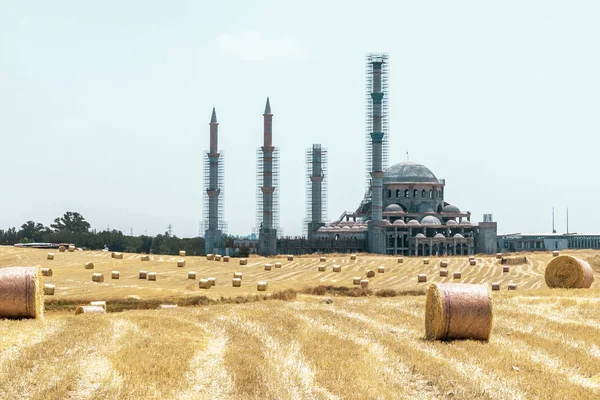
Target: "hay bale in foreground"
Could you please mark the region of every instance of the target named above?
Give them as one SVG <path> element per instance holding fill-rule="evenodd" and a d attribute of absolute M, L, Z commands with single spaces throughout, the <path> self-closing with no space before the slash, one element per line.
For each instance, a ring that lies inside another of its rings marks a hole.
<path fill-rule="evenodd" d="M 448 271 L 445 269 L 441 269 L 439 273 L 440 277 L 447 277 L 448 275 Z"/>
<path fill-rule="evenodd" d="M 235 287 L 241 287 L 242 279 L 240 278 L 233 278 L 232 281 L 232 286 Z"/>
<path fill-rule="evenodd" d="M 369 280 L 367 279 L 362 279 L 360 282 L 360 286 L 363 290 L 364 289 L 368 288 L 369 284 Z"/>
<path fill-rule="evenodd" d="M 590 288 L 594 280 L 593 271 L 589 263 L 577 257 L 563 255 L 555 258 L 547 265 L 545 272 L 545 281 L 549 288 Z"/>
<path fill-rule="evenodd" d="M 342 269 L 341 265 L 336 265 L 338 264 L 334 265 L 333 266 L 332 271 L 335 272 L 341 272 L 342 270 Z"/>
<path fill-rule="evenodd" d="M 111 258 L 118 259 L 123 259 L 123 254 L 119 252 L 112 252 L 111 254 Z"/>
<path fill-rule="evenodd" d="M 0 269 L 0 318 L 39 318 L 43 317 L 44 309 L 44 288 L 42 275 L 36 267 L 6 267 Z"/>
<path fill-rule="evenodd" d="M 184 267 L 185 265 L 185 260 L 181 259 L 177 261 L 177 267 Z"/>
<path fill-rule="evenodd" d="M 272 268 L 272 264 L 268 263 L 265 263 L 264 266 L 264 270 L 266 271 L 270 271 Z"/>
<path fill-rule="evenodd" d="M 116 271 L 111 271 L 111 279 L 120 279 L 120 271 L 118 271 L 114 270 Z"/>
<path fill-rule="evenodd" d="M 385 273 L 385 266 L 378 266 L 377 271 L 379 273 Z"/>
<path fill-rule="evenodd" d="M 399 257 L 398 259 L 397 257 L 397 263 L 403 263 L 403 257 Z"/>
<path fill-rule="evenodd" d="M 318 271 L 321 272 L 327 271 L 326 270 L 326 266 L 324 265 L 319 265 L 318 267 Z"/>
<path fill-rule="evenodd" d="M 427 340 L 445 340 L 460 339 L 489 340 L 493 324 L 493 314 L 489 288 L 483 285 L 447 283 L 431 284 L 428 288 L 425 309 L 425 336 Z"/>
<path fill-rule="evenodd" d="M 242 279 L 242 274 L 243 276 L 242 272 L 234 272 L 233 277 L 233 278 L 237 278 Z"/>
<path fill-rule="evenodd" d="M 461 279 L 462 275 L 462 273 L 460 272 L 454 272 L 453 275 L 453 279 Z"/>
<path fill-rule="evenodd" d="M 188 279 L 192 279 L 195 280 L 196 278 L 196 272 L 194 271 L 188 271 Z"/>
<path fill-rule="evenodd" d="M 157 279 L 157 277 L 156 272 L 149 272 L 147 276 L 149 281 L 156 281 Z"/>
<path fill-rule="evenodd" d="M 87 262 L 89 263 L 86 263 L 84 267 L 86 269 L 90 269 L 88 270 L 94 269 L 94 264 L 91 262 Z"/>
<path fill-rule="evenodd" d="M 59 252 L 64 253 L 66 250 L 65 246 L 61 245 L 60 247 L 59 245 Z"/>
<path fill-rule="evenodd" d="M 245 258 L 240 258 L 239 263 L 239 265 L 247 265 L 247 259 Z"/>
<path fill-rule="evenodd" d="M 47 259 L 50 260 L 54 260 L 54 255 L 55 257 L 54 253 L 48 253 L 47 255 Z"/>
<path fill-rule="evenodd" d="M 517 290 L 517 284 L 508 284 L 507 286 L 508 290 Z"/>
<path fill-rule="evenodd" d="M 498 282 L 494 282 L 496 283 L 492 283 L 491 288 L 494 291 L 499 291 L 500 289 L 500 283 Z"/>
<path fill-rule="evenodd" d="M 558 257 L 560 253 L 558 252 L 560 251 L 553 251 L 552 253 L 553 257 Z"/>
<path fill-rule="evenodd" d="M 362 279 L 359 275 L 358 277 L 353 277 L 353 285 L 360 285 Z"/>
<path fill-rule="evenodd" d="M 139 271 L 139 276 L 138 274 L 139 279 L 145 279 L 143 280 L 147 279 L 147 271 Z"/>
<path fill-rule="evenodd" d="M 179 253 L 179 257 L 185 257 L 186 255 L 186 251 L 184 250 L 180 250 Z"/>
<path fill-rule="evenodd" d="M 222 261 L 225 262 L 229 262 L 230 258 L 229 256 L 223 256 Z"/>
<path fill-rule="evenodd" d="M 356 254 L 351 254 L 350 256 L 350 260 L 353 261 L 357 260 L 356 259 Z"/>
<path fill-rule="evenodd" d="M 280 262 L 275 262 L 274 267 L 277 268 L 282 268 L 282 263 Z"/>
<path fill-rule="evenodd" d="M 103 307 L 106 311 L 106 301 L 91 301 L 90 304 L 92 306 L 98 306 Z"/>
<path fill-rule="evenodd" d="M 287 255 L 287 261 L 292 261 L 294 260 L 294 256 L 292 255 Z"/>
<path fill-rule="evenodd" d="M 207 279 L 204 278 L 199 280 L 199 288 L 202 289 L 210 289 L 212 285 L 209 283 L 208 279 Z"/>
<path fill-rule="evenodd" d="M 48 277 L 52 277 L 53 273 L 53 270 L 50 268 L 41 268 L 42 276 Z"/>
<path fill-rule="evenodd" d="M 92 277 L 92 281 L 95 282 L 104 282 L 104 275 L 100 273 L 93 273 Z"/>
<path fill-rule="evenodd" d="M 374 271 L 370 269 L 369 268 L 366 272 L 366 276 L 367 278 L 371 278 L 375 276 L 375 271 Z"/>
<path fill-rule="evenodd" d="M 51 284 L 44 284 L 43 289 L 44 295 L 54 295 L 55 291 L 55 285 Z"/>
<path fill-rule="evenodd" d="M 430 259 L 427 258 L 423 260 L 423 263 L 426 265 L 430 264 Z"/>
<path fill-rule="evenodd" d="M 75 312 L 75 315 L 84 314 L 105 314 L 106 312 L 104 308 L 100 306 L 93 306 L 89 305 L 89 306 L 78 306 Z"/>
<path fill-rule="evenodd" d="M 148 255 L 142 255 L 141 257 L 141 261 L 150 261 L 150 256 Z"/>
<path fill-rule="evenodd" d="M 259 281 L 257 284 L 257 290 L 260 291 L 266 291 L 268 287 L 268 283 L 265 281 Z"/>
<path fill-rule="evenodd" d="M 426 282 L 427 282 L 427 278 L 426 274 L 419 274 L 418 277 L 418 281 L 419 283 Z"/>

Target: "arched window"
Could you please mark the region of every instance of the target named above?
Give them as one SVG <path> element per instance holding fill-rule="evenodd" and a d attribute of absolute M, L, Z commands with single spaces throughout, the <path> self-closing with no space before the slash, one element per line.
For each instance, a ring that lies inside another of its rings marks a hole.
<path fill-rule="evenodd" d="M 400 197 L 400 191 L 398 188 L 396 191 L 396 197 L 395 195 L 396 198 Z"/>
<path fill-rule="evenodd" d="M 413 197 L 416 198 L 418 197 L 418 191 L 419 190 L 415 189 L 413 191 Z"/>
<path fill-rule="evenodd" d="M 422 198 L 426 198 L 427 194 L 426 196 L 426 190 L 423 189 L 421 195 Z"/>
<path fill-rule="evenodd" d="M 433 197 L 433 190 L 429 190 L 429 198 L 432 199 Z"/>
<path fill-rule="evenodd" d="M 405 198 L 409 198 L 410 197 L 409 192 L 409 190 L 407 189 L 405 189 Z"/>
<path fill-rule="evenodd" d="M 388 189 L 388 198 L 391 198 L 391 193 L 392 195 L 391 189 Z"/>

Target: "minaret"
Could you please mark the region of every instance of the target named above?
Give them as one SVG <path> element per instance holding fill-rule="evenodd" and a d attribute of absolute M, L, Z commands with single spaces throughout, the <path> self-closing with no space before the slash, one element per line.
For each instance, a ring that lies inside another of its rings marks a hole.
<path fill-rule="evenodd" d="M 314 144 L 306 150 L 307 175 L 309 182 L 307 182 L 307 213 L 306 217 L 307 221 L 307 234 L 309 238 L 321 227 L 325 226 L 326 204 L 326 197 L 327 187 L 326 183 L 327 155 L 327 149 L 323 148 L 320 144 Z"/>
<path fill-rule="evenodd" d="M 263 116 L 264 122 L 264 142 L 259 155 L 262 159 L 262 177 L 258 177 L 263 182 L 260 188 L 262 195 L 262 221 L 259 231 L 259 253 L 262 255 L 272 255 L 276 253 L 276 245 L 277 231 L 274 222 L 274 195 L 276 188 L 274 184 L 274 177 L 277 171 L 274 167 L 274 154 L 276 150 L 272 143 L 272 124 L 273 114 L 271 110 L 270 101 L 267 97 L 265 109 Z"/>
<path fill-rule="evenodd" d="M 221 193 L 220 170 L 220 154 L 218 151 L 218 125 L 215 108 L 213 107 L 210 123 L 210 145 L 208 153 L 206 154 L 208 161 L 208 182 L 205 181 L 206 193 L 208 197 L 208 228 L 205 233 L 205 250 L 207 254 L 217 253 L 221 244 L 221 237 L 222 233 L 219 226 L 219 197 Z"/>

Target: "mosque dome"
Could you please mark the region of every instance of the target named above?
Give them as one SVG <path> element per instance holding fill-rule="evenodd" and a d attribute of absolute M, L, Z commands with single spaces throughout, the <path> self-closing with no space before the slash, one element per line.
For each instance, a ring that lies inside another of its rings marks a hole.
<path fill-rule="evenodd" d="M 392 225 L 390 221 L 388 219 L 384 219 L 383 221 L 382 219 L 382 224 L 387 226 L 388 225 Z"/>
<path fill-rule="evenodd" d="M 465 237 L 462 235 L 463 234 L 458 233 L 457 232 L 454 236 L 454 238 L 461 239 Z"/>
<path fill-rule="evenodd" d="M 342 227 L 343 230 L 347 230 L 351 229 L 350 226 L 346 225 Z"/>
<path fill-rule="evenodd" d="M 433 237 L 436 238 L 445 238 L 445 236 L 443 234 L 439 233 L 438 233 Z"/>
<path fill-rule="evenodd" d="M 426 237 L 423 233 L 419 233 L 414 237 L 419 238 L 424 238 Z"/>
<path fill-rule="evenodd" d="M 446 225 L 452 226 L 456 226 L 459 224 L 456 221 L 451 219 L 452 220 L 448 220 L 446 223 Z"/>
<path fill-rule="evenodd" d="M 437 217 L 429 215 L 427 216 L 426 216 L 421 220 L 421 224 L 424 225 L 441 225 L 441 224 L 440 220 Z"/>
<path fill-rule="evenodd" d="M 419 226 L 421 225 L 418 220 L 413 219 L 409 221 L 407 225 L 412 226 Z"/>
<path fill-rule="evenodd" d="M 393 225 L 398 226 L 405 226 L 406 224 L 402 219 L 398 219 L 393 222 Z"/>
<path fill-rule="evenodd" d="M 403 212 L 403 210 L 401 206 L 397 204 L 389 204 L 385 209 L 385 211 L 398 212 Z"/>
<path fill-rule="evenodd" d="M 442 213 L 460 213 L 460 209 L 454 205 L 448 204 L 449 205 L 444 206 L 442 210 Z"/>
<path fill-rule="evenodd" d="M 383 184 L 423 183 L 439 183 L 439 182 L 433 172 L 423 165 L 408 161 L 395 164 L 388 168 L 385 172 L 383 180 Z"/>

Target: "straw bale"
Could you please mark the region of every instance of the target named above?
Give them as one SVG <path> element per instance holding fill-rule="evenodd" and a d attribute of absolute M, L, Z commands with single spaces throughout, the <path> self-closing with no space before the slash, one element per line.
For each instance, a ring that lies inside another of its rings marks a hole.
<path fill-rule="evenodd" d="M 507 286 L 508 290 L 517 290 L 517 284 L 508 284 Z"/>
<path fill-rule="evenodd" d="M 204 278 L 199 280 L 199 288 L 202 289 L 210 289 L 212 285 L 211 284 L 208 280 Z"/>
<path fill-rule="evenodd" d="M 207 254 L 206 257 L 207 260 L 214 260 L 214 254 Z"/>
<path fill-rule="evenodd" d="M 208 283 L 212 286 L 216 286 L 216 278 L 214 277 L 210 277 L 208 278 L 207 279 Z"/>
<path fill-rule="evenodd" d="M 217 254 L 215 254 L 214 257 L 214 261 L 221 261 L 221 255 Z"/>
<path fill-rule="evenodd" d="M 103 307 L 106 311 L 106 301 L 91 301 L 90 304 L 92 306 L 98 306 Z"/>
<path fill-rule="evenodd" d="M 503 255 L 503 253 L 496 253 L 496 258 L 498 259 L 502 259 Z"/>
<path fill-rule="evenodd" d="M 222 259 L 223 262 L 229 262 L 230 258 L 229 256 L 223 256 Z"/>
<path fill-rule="evenodd" d="M 510 271 L 510 267 L 508 266 L 503 266 L 502 270 L 504 274 L 505 273 L 508 273 Z"/>
<path fill-rule="evenodd" d="M 147 271 L 139 271 L 139 279 L 147 279 Z"/>
<path fill-rule="evenodd" d="M 439 273 L 440 277 L 447 277 L 448 275 L 448 271 L 445 269 L 441 269 Z"/>
<path fill-rule="evenodd" d="M 577 257 L 563 255 L 555 258 L 547 265 L 545 272 L 545 281 L 549 288 L 590 288 L 594 280 L 593 271 L 589 263 Z"/>
<path fill-rule="evenodd" d="M 319 260 L 321 261 L 319 262 L 326 262 L 326 257 L 322 256 L 321 256 Z"/>
<path fill-rule="evenodd" d="M 397 257 L 397 262 L 399 263 L 403 263 L 403 257 L 399 257 L 398 259 Z"/>
<path fill-rule="evenodd" d="M 159 307 L 159 309 L 174 309 L 178 307 L 177 304 L 160 304 Z"/>
<path fill-rule="evenodd" d="M 470 259 L 469 264 L 472 266 L 476 266 L 477 263 L 475 259 L 471 260 Z"/>
<path fill-rule="evenodd" d="M 430 259 L 426 258 L 423 260 L 423 263 L 427 265 L 428 264 L 430 263 Z"/>
<path fill-rule="evenodd" d="M 444 260 L 440 261 L 440 267 L 443 268 L 447 268 L 449 264 L 448 261 Z"/>
<path fill-rule="evenodd" d="M 148 255 L 142 255 L 141 257 L 141 261 L 150 261 L 150 256 Z"/>
<path fill-rule="evenodd" d="M 427 278 L 426 274 L 419 274 L 418 277 L 418 282 L 427 282 Z"/>
<path fill-rule="evenodd" d="M 195 280 L 196 278 L 196 272 L 194 271 L 188 271 L 188 279 L 192 279 Z"/>
<path fill-rule="evenodd" d="M 499 291 L 500 289 L 500 283 L 498 282 L 494 282 L 496 283 L 492 283 L 491 287 L 493 291 Z"/>
<path fill-rule="evenodd" d="M 42 275 L 48 277 L 52 277 L 53 275 L 53 270 L 50 268 L 41 268 Z"/>
<path fill-rule="evenodd" d="M 367 278 L 371 278 L 375 276 L 375 271 L 374 271 L 370 269 L 369 268 L 366 272 L 366 276 Z"/>
<path fill-rule="evenodd" d="M 119 271 L 113 270 L 115 271 L 111 271 L 111 279 L 120 279 L 120 271 Z"/>
<path fill-rule="evenodd" d="M 526 264 L 527 262 L 527 258 L 523 256 L 517 256 L 513 257 L 502 257 L 501 260 L 501 264 L 504 265 L 515 265 Z"/>
<path fill-rule="evenodd" d="M 247 265 L 247 259 L 245 258 L 240 258 L 239 263 L 239 265 Z"/>
<path fill-rule="evenodd" d="M 91 262 L 89 262 L 85 264 L 84 268 L 87 269 L 94 269 L 94 264 Z"/>
<path fill-rule="evenodd" d="M 353 261 L 357 260 L 356 259 L 356 254 L 351 254 L 350 256 L 350 260 Z"/>
<path fill-rule="evenodd" d="M 78 306 L 75 312 L 75 315 L 84 314 L 105 314 L 106 312 L 104 307 L 98 306 L 92 306 L 90 305 L 86 306 Z"/>
<path fill-rule="evenodd" d="M 294 260 L 294 256 L 292 255 L 287 255 L 287 261 L 292 261 Z"/>
<path fill-rule="evenodd" d="M 282 268 L 282 263 L 280 262 L 275 262 L 274 265 L 275 268 Z"/>
<path fill-rule="evenodd" d="M 92 281 L 95 282 L 104 282 L 104 275 L 101 273 L 93 273 L 92 277 Z"/>
<path fill-rule="evenodd" d="M 65 246 L 61 245 L 60 247 L 59 245 L 59 252 L 64 253 L 66 250 Z"/>
<path fill-rule="evenodd" d="M 259 281 L 257 284 L 257 290 L 260 291 L 266 291 L 268 287 L 268 283 L 265 281 Z"/>
<path fill-rule="evenodd" d="M 353 285 L 360 285 L 360 283 L 362 279 L 359 275 L 358 277 L 353 277 Z"/>
<path fill-rule="evenodd" d="M 324 272 L 326 270 L 326 266 L 324 265 L 319 265 L 318 267 L 318 271 L 320 272 Z"/>
<path fill-rule="evenodd" d="M 333 265 L 332 271 L 335 272 L 341 272 L 342 270 L 342 269 L 341 265 L 335 264 L 337 265 Z"/>
<path fill-rule="evenodd" d="M 242 272 L 234 272 L 233 277 L 233 278 L 237 278 L 242 279 Z"/>
<path fill-rule="evenodd" d="M 179 253 L 179 257 L 185 257 L 186 255 L 186 251 L 184 250 L 180 250 Z"/>
<path fill-rule="evenodd" d="M 156 272 L 149 272 L 147 276 L 148 280 L 151 281 L 156 281 L 157 279 L 157 277 Z"/>
<path fill-rule="evenodd" d="M 460 272 L 454 272 L 453 275 L 453 279 L 461 279 L 462 275 L 462 273 Z"/>
<path fill-rule="evenodd" d="M 55 285 L 51 284 L 44 284 L 43 289 L 44 295 L 54 295 L 55 293 Z"/>
<path fill-rule="evenodd" d="M 427 340 L 445 340 L 460 339 L 489 340 L 493 324 L 493 313 L 490 293 L 488 287 L 484 285 L 452 283 L 434 283 L 428 288 L 425 309 L 425 336 Z"/>
<path fill-rule="evenodd" d="M 111 257 L 115 259 L 123 259 L 123 254 L 119 252 L 113 252 L 112 254 L 111 252 Z"/>
<path fill-rule="evenodd" d="M 44 293 L 43 278 L 37 267 L 6 267 L 0 269 L 0 318 L 42 318 L 44 311 Z"/>
<path fill-rule="evenodd" d="M 475 257 L 473 256 L 469 256 L 469 261 L 475 260 Z"/>
<path fill-rule="evenodd" d="M 264 266 L 264 270 L 269 271 L 272 269 L 272 264 L 268 263 L 265 263 Z"/>
<path fill-rule="evenodd" d="M 74 252 L 75 250 L 75 246 L 71 245 L 69 245 L 68 250 L 68 252 Z"/>
<path fill-rule="evenodd" d="M 54 253 L 48 253 L 47 255 L 47 259 L 50 260 L 54 260 L 54 255 L 55 257 Z"/>
<path fill-rule="evenodd" d="M 552 253 L 553 257 L 558 257 L 560 253 L 558 252 L 560 251 L 553 251 Z"/>
<path fill-rule="evenodd" d="M 83 251 L 83 249 L 82 248 L 78 248 L 75 250 L 79 251 Z"/>
<path fill-rule="evenodd" d="M 181 259 L 177 261 L 177 267 L 184 267 L 185 265 L 185 260 Z"/>
<path fill-rule="evenodd" d="M 369 282 L 369 280 L 367 279 L 364 279 L 360 280 L 360 287 L 364 289 L 368 288 Z"/>
<path fill-rule="evenodd" d="M 385 266 L 378 266 L 377 271 L 379 273 L 385 273 Z"/>
<path fill-rule="evenodd" d="M 241 287 L 242 279 L 240 278 L 233 278 L 232 281 L 232 286 L 235 287 Z"/>

